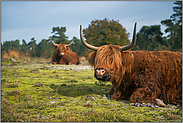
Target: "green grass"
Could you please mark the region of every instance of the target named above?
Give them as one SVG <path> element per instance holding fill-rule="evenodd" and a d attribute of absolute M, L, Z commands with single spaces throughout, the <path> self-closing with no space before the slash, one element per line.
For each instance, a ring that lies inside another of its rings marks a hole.
<path fill-rule="evenodd" d="M 51 69 L 54 67 L 59 67 L 63 68 L 68 67 L 74 67 L 76 66 L 55 65 L 43 64 L 15 65 L 11 66 L 6 64 L 6 66 L 1 66 L 2 71 L 1 72 L 1 121 L 4 122 L 182 122 L 182 109 L 168 108 L 153 108 L 141 107 L 141 108 L 130 106 L 129 101 L 119 101 L 107 100 L 103 95 L 108 93 L 109 89 L 113 86 L 109 82 L 105 83 L 98 82 L 94 77 L 93 70 L 77 70 L 73 69 L 69 70 L 60 69 Z"/>

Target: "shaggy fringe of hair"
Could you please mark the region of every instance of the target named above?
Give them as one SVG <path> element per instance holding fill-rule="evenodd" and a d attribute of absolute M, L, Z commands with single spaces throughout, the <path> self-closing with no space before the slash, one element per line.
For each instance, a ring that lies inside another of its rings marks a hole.
<path fill-rule="evenodd" d="M 122 59 L 120 51 L 119 52 L 118 47 L 114 47 L 113 45 L 108 45 L 104 46 L 99 48 L 101 49 L 98 49 L 95 59 L 95 65 L 98 65 L 96 66 L 95 66 L 96 68 L 99 64 L 101 67 L 101 65 L 109 68 L 114 68 L 112 69 L 118 70 L 122 65 Z"/>

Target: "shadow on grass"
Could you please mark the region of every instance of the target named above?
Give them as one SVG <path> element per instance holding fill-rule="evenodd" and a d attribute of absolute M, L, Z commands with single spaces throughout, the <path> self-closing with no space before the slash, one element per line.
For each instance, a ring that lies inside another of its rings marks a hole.
<path fill-rule="evenodd" d="M 108 94 L 109 91 L 112 86 L 113 85 L 96 84 L 97 83 L 93 84 L 77 84 L 69 85 L 65 84 L 57 85 L 51 84 L 50 87 L 51 88 L 59 93 L 59 94 L 64 96 L 75 97 L 84 95 L 97 94 L 99 95 Z"/>

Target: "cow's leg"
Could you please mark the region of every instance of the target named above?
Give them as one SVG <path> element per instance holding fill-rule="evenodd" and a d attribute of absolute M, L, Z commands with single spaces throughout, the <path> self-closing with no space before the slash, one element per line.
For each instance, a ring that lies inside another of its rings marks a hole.
<path fill-rule="evenodd" d="M 72 65 L 72 62 L 68 62 L 67 66 L 68 65 Z"/>
<path fill-rule="evenodd" d="M 123 99 L 122 94 L 120 88 L 120 86 L 119 86 L 115 88 L 113 87 L 111 88 L 109 93 L 112 94 L 112 99 L 115 100 Z"/>
<path fill-rule="evenodd" d="M 137 103 L 135 102 L 140 103 L 149 103 L 160 106 L 165 106 L 165 104 L 159 99 L 157 99 L 157 97 L 154 92 L 150 91 L 148 91 L 147 87 L 142 87 L 144 88 L 138 88 L 134 91 L 130 97 L 130 102 Z"/>
<path fill-rule="evenodd" d="M 52 64 L 57 64 L 57 62 L 52 62 Z"/>
<path fill-rule="evenodd" d="M 109 95 L 113 95 L 114 91 L 113 86 L 109 91 Z"/>
<path fill-rule="evenodd" d="M 52 61 L 51 59 L 52 64 L 57 64 L 56 58 L 55 60 L 52 56 Z"/>
<path fill-rule="evenodd" d="M 119 97 L 117 93 L 117 92 L 114 91 L 113 95 L 112 96 L 112 100 L 116 100 L 115 101 L 119 99 Z"/>

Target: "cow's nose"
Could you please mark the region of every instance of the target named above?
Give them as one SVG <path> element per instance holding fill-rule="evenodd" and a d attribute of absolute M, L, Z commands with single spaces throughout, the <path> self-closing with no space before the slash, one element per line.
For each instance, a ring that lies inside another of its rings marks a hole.
<path fill-rule="evenodd" d="M 95 71 L 97 76 L 100 77 L 101 77 L 105 74 L 105 70 L 103 69 L 96 69 L 96 71 Z"/>
<path fill-rule="evenodd" d="M 106 69 L 102 68 L 96 68 L 95 71 L 95 75 L 96 79 L 104 81 L 107 81 L 109 78 L 108 71 Z"/>

